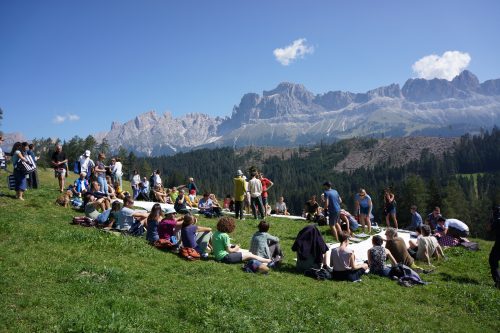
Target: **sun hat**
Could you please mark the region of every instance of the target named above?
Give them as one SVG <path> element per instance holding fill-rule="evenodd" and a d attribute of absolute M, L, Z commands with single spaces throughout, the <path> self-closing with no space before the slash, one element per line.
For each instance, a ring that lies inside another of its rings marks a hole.
<path fill-rule="evenodd" d="M 243 174 L 243 172 L 241 170 L 237 170 L 237 174 L 236 172 L 237 176 L 242 176 Z"/>
<path fill-rule="evenodd" d="M 176 210 L 172 207 L 168 207 L 166 208 L 165 209 L 165 214 L 171 214 L 176 213 Z"/>
<path fill-rule="evenodd" d="M 91 153 L 90 150 L 86 150 L 84 154 L 86 157 L 89 157 Z"/>

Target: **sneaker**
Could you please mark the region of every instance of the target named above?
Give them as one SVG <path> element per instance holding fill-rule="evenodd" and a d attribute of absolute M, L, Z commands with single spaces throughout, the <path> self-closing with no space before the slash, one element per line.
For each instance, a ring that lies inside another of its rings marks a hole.
<path fill-rule="evenodd" d="M 271 261 L 271 262 L 266 265 L 270 268 L 274 268 L 276 266 L 277 262 L 274 260 Z"/>
<path fill-rule="evenodd" d="M 201 255 L 201 259 L 205 260 L 208 259 L 209 256 L 208 253 L 202 253 Z"/>

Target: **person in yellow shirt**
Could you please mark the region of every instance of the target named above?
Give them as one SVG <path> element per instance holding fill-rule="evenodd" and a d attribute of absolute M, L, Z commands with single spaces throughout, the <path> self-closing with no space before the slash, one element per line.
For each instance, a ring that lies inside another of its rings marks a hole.
<path fill-rule="evenodd" d="M 237 170 L 236 176 L 233 180 L 234 188 L 235 212 L 235 219 L 239 219 L 243 220 L 244 219 L 243 215 L 243 211 L 244 203 L 246 192 L 245 179 L 243 178 L 243 174 L 241 170 Z"/>

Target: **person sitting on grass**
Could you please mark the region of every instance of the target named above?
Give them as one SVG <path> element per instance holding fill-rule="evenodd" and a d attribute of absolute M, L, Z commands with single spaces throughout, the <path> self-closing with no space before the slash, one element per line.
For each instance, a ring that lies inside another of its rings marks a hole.
<path fill-rule="evenodd" d="M 292 247 L 292 251 L 297 252 L 296 270 L 299 272 L 304 272 L 310 269 L 319 269 L 325 260 L 325 254 L 329 249 L 315 223 L 310 223 L 301 230 L 299 232 Z"/>
<path fill-rule="evenodd" d="M 216 194 L 211 193 L 209 196 L 209 198 L 212 202 L 212 209 L 214 214 L 218 217 L 222 216 L 222 208 L 217 199 L 215 195 Z"/>
<path fill-rule="evenodd" d="M 372 237 L 372 243 L 373 247 L 368 250 L 368 265 L 371 273 L 385 277 L 389 276 L 391 269 L 386 263 L 387 258 L 389 258 L 393 266 L 397 266 L 397 262 L 388 249 L 383 247 L 383 239 L 380 235 L 376 235 Z"/>
<path fill-rule="evenodd" d="M 429 225 L 422 225 L 422 237 L 418 241 L 418 246 L 416 256 L 417 260 L 425 261 L 429 266 L 433 266 L 431 264 L 430 258 L 434 257 L 437 259 L 444 258 L 444 254 L 442 249 L 435 237 L 431 235 L 431 229 Z"/>
<path fill-rule="evenodd" d="M 186 214 L 183 218 L 181 233 L 182 246 L 181 253 L 182 256 L 190 259 L 192 259 L 188 257 L 200 257 L 205 259 L 209 257 L 207 251 L 211 250 L 210 242 L 212 235 L 212 229 L 208 227 L 197 226 L 197 218 L 190 214 Z"/>
<path fill-rule="evenodd" d="M 314 221 L 315 217 L 319 214 L 319 205 L 317 201 L 316 200 L 316 195 L 312 195 L 309 200 L 305 203 L 303 215 L 305 215 L 307 221 Z"/>
<path fill-rule="evenodd" d="M 282 196 L 280 196 L 278 200 L 278 202 L 276 202 L 275 209 L 275 214 L 282 215 L 290 215 L 287 209 L 286 203 L 284 201 L 284 197 Z"/>
<path fill-rule="evenodd" d="M 107 194 L 101 191 L 100 188 L 99 183 L 96 181 L 92 181 L 91 184 L 91 188 L 90 192 L 98 199 L 106 197 L 107 199 Z"/>
<path fill-rule="evenodd" d="M 124 192 L 122 187 L 120 185 L 118 181 L 115 181 L 114 186 L 116 198 L 124 200 L 123 199 L 125 198 L 125 193 L 127 192 Z"/>
<path fill-rule="evenodd" d="M 108 229 L 112 228 L 117 220 L 119 214 L 121 209 L 121 203 L 118 201 L 114 201 L 111 206 L 111 209 L 109 209 L 101 213 L 96 219 L 98 223 L 97 227 L 99 228 L 103 228 Z"/>
<path fill-rule="evenodd" d="M 213 208 L 213 203 L 212 201 L 209 197 L 209 193 L 205 192 L 203 195 L 203 197 L 199 200 L 198 205 L 199 212 L 207 217 L 212 217 L 214 213 Z"/>
<path fill-rule="evenodd" d="M 110 176 L 106 176 L 106 180 L 108 192 L 108 195 L 110 199 L 116 199 L 116 191 L 113 185 L 112 180 Z"/>
<path fill-rule="evenodd" d="M 259 272 L 267 272 L 269 269 L 268 265 L 273 261 L 270 259 L 261 257 L 253 254 L 247 250 L 241 249 L 239 245 L 231 245 L 229 234 L 233 232 L 235 228 L 235 223 L 233 218 L 227 217 L 221 217 L 217 224 L 217 231 L 212 235 L 213 253 L 216 261 L 229 264 L 238 263 L 253 259 L 259 262 L 258 269 Z"/>
<path fill-rule="evenodd" d="M 170 242 L 172 246 L 168 245 L 170 247 L 174 246 L 177 247 L 179 242 L 177 234 L 180 229 L 182 225 L 182 219 L 178 220 L 176 218 L 176 210 L 172 207 L 168 207 L 165 211 L 165 216 L 160 222 L 158 226 L 158 233 L 160 242 Z"/>
<path fill-rule="evenodd" d="M 368 268 L 367 263 L 357 264 L 354 251 L 348 247 L 349 241 L 349 234 L 340 231 L 339 238 L 340 246 L 331 250 L 330 263 L 333 269 L 332 276 L 332 280 L 345 281 L 349 281 L 353 282 L 358 281 Z"/>
<path fill-rule="evenodd" d="M 145 182 L 140 182 L 139 185 L 139 189 L 138 193 L 137 198 L 136 200 L 143 201 L 150 201 L 149 192 L 150 192 L 148 187 L 143 183 Z"/>
<path fill-rule="evenodd" d="M 413 269 L 418 268 L 415 264 L 413 259 L 409 254 L 407 246 L 405 242 L 402 238 L 398 236 L 396 229 L 391 227 L 387 228 L 385 233 L 386 239 L 386 248 L 390 251 L 392 255 L 398 263 L 401 263 Z"/>
<path fill-rule="evenodd" d="M 187 214 L 189 213 L 187 200 L 183 189 L 181 189 L 176 199 L 175 200 L 174 209 L 179 213 L 183 214 Z"/>
<path fill-rule="evenodd" d="M 74 185 L 72 188 L 73 196 L 81 197 L 90 189 L 89 184 L 86 178 L 86 174 L 85 172 L 81 172 L 78 179 L 75 180 Z"/>
<path fill-rule="evenodd" d="M 163 187 L 161 184 L 159 184 L 154 187 L 153 191 L 155 199 L 156 202 L 165 203 L 167 203 L 167 198 L 168 196 Z"/>
<path fill-rule="evenodd" d="M 251 241 L 250 252 L 258 256 L 269 259 L 272 259 L 276 262 L 280 262 L 283 255 L 279 243 L 279 238 L 271 235 L 268 232 L 270 225 L 266 221 L 262 220 L 257 227 L 259 231 L 255 233 L 252 237 Z"/>
<path fill-rule="evenodd" d="M 123 231 L 128 231 L 135 221 L 136 221 L 144 225 L 148 217 L 148 212 L 141 210 L 133 210 L 134 200 L 128 195 L 123 201 L 123 207 L 118 215 L 118 218 L 115 224 L 116 229 Z"/>
<path fill-rule="evenodd" d="M 98 199 L 91 193 L 86 193 L 84 197 L 84 208 L 85 216 L 86 216 L 94 220 L 96 220 L 98 217 L 100 213 L 98 210 L 99 208 L 102 212 L 110 208 L 110 200 L 105 197 L 100 198 Z"/>
<path fill-rule="evenodd" d="M 149 243 L 149 244 L 158 248 L 170 248 L 174 245 L 170 241 L 170 239 L 166 240 L 165 239 L 161 240 L 159 234 L 158 230 L 160 222 L 164 219 L 164 215 L 160 204 L 156 203 L 153 206 L 147 220 L 147 228 L 146 239 Z"/>

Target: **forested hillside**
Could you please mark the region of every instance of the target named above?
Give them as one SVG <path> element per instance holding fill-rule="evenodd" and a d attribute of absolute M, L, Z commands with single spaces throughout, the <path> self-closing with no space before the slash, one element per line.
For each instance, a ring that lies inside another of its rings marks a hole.
<path fill-rule="evenodd" d="M 304 203 L 311 194 L 320 194 L 322 190 L 321 184 L 326 180 L 331 181 L 339 192 L 347 209 L 352 210 L 354 194 L 363 186 L 371 196 L 374 203 L 374 214 L 377 221 L 382 219 L 382 194 L 384 188 L 391 187 L 396 195 L 400 225 L 408 224 L 410 219 L 409 207 L 415 203 L 423 216 L 435 206 L 440 206 L 445 217 L 455 217 L 469 224 L 474 235 L 485 236 L 484 225 L 488 218 L 491 205 L 500 203 L 500 130 L 496 127 L 490 132 L 485 132 L 475 136 L 465 135 L 455 142 L 452 149 L 439 156 L 432 155 L 428 149 L 423 149 L 420 158 L 395 168 L 389 159 L 368 169 L 360 168 L 347 173 L 336 171 L 335 166 L 347 156 L 353 147 L 351 139 L 331 144 L 322 144 L 312 147 L 302 147 L 283 155 L 264 153 L 257 148 L 247 148 L 243 150 L 235 150 L 231 148 L 203 149 L 175 155 L 152 158 L 138 158 L 122 149 L 118 154 L 122 159 L 126 172 L 137 168 L 141 175 L 149 176 L 153 169 L 161 169 L 166 187 L 185 184 L 188 177 L 194 177 L 201 190 L 216 193 L 220 198 L 232 192 L 232 179 L 237 169 L 246 171 L 254 165 L 276 184 L 270 189 L 270 201 L 273 205 L 277 197 L 283 194 L 292 214 L 300 214 Z M 99 145 L 90 137 L 83 139 L 76 137 L 62 145 L 72 161 L 86 149 L 92 149 L 94 158 L 98 151 L 110 152 L 106 142 Z M 51 147 L 48 140 L 37 140 L 38 148 L 45 159 L 40 162 L 47 165 Z M 361 141 L 356 144 L 357 149 L 364 144 L 367 150 L 376 147 L 377 139 L 355 139 Z M 399 154 L 396 147 L 393 154 Z"/>

